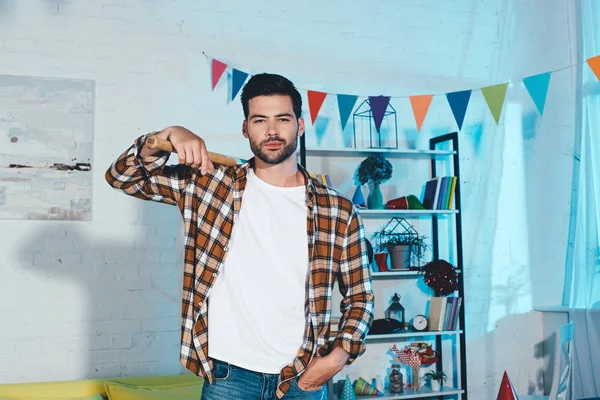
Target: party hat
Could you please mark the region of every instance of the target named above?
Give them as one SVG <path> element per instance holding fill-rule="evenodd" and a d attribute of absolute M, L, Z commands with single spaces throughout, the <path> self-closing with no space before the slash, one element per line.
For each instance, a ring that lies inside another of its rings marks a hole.
<path fill-rule="evenodd" d="M 366 203 L 360 186 L 357 186 L 352 199 L 352 202 L 355 206 L 360 207 L 366 207 Z"/>
<path fill-rule="evenodd" d="M 502 380 L 498 394 L 497 400 L 518 400 L 518 396 L 516 394 L 513 386 L 505 370 Z"/>
<path fill-rule="evenodd" d="M 344 382 L 343 383 L 342 390 L 340 396 L 340 400 L 357 400 L 356 397 L 352 383 L 348 375 L 346 378 Z"/>
<path fill-rule="evenodd" d="M 359 377 L 354 384 L 354 391 L 356 395 L 369 396 L 383 396 L 383 393 L 376 389 L 376 387 L 370 384 L 363 379 Z"/>

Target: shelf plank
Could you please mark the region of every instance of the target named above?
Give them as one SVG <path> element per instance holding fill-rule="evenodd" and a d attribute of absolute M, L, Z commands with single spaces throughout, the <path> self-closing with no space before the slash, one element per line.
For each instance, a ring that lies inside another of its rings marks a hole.
<path fill-rule="evenodd" d="M 400 158 L 405 157 L 409 158 L 422 157 L 428 157 L 451 156 L 457 153 L 452 150 L 438 150 L 416 149 L 375 148 L 306 148 L 306 155 L 333 156 L 361 157 L 366 155 L 375 154 L 384 154 L 389 157 L 396 157 Z"/>
<path fill-rule="evenodd" d="M 372 399 L 383 400 L 411 399 L 422 398 L 430 398 L 438 396 L 447 396 L 459 394 L 463 394 L 464 390 L 448 387 L 442 387 L 440 391 L 433 391 L 427 387 L 423 387 L 418 391 L 414 391 L 410 389 L 405 388 L 403 393 L 391 393 L 386 390 L 383 396 L 356 396 L 358 400 Z"/>
<path fill-rule="evenodd" d="M 357 209 L 358 213 L 365 218 L 387 218 L 395 216 L 422 216 L 445 215 L 450 215 L 457 214 L 458 210 L 453 209 L 449 210 L 413 210 L 391 209 L 384 209 L 380 210 L 370 209 Z"/>
<path fill-rule="evenodd" d="M 367 335 L 366 338 L 367 341 L 387 340 L 392 341 L 398 339 L 410 338 L 421 337 L 430 337 L 450 335 L 458 335 L 464 332 L 461 330 L 453 330 L 451 331 L 434 331 L 416 332 L 410 331 L 399 333 L 389 334 Z M 336 338 L 332 336 L 328 339 L 332 341 Z"/>
<path fill-rule="evenodd" d="M 389 334 L 367 335 L 365 340 L 391 340 L 403 338 L 420 337 L 433 336 L 454 335 L 458 335 L 464 332 L 461 330 L 454 330 L 450 331 L 434 331 L 416 332 L 410 331 L 399 333 Z"/>
<path fill-rule="evenodd" d="M 371 272 L 371 277 L 374 278 L 383 278 L 404 277 L 415 277 L 422 274 L 422 271 L 412 270 L 389 270 L 391 271 L 383 272 Z"/>

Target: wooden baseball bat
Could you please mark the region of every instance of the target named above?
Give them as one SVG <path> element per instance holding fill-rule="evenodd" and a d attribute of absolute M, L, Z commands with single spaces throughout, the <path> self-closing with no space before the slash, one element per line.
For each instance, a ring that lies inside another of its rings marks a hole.
<path fill-rule="evenodd" d="M 209 159 L 215 164 L 227 166 L 234 166 L 238 164 L 242 164 L 246 162 L 246 160 L 238 158 L 232 157 L 217 153 L 208 152 Z M 170 141 L 161 139 L 154 136 L 149 136 L 146 141 L 149 149 L 154 150 L 160 150 L 170 152 L 176 152 L 172 145 Z"/>

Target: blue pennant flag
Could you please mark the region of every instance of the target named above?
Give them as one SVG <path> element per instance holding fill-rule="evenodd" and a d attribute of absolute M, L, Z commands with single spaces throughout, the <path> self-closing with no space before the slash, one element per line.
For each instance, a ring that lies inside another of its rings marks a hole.
<path fill-rule="evenodd" d="M 548 90 L 551 73 L 549 72 L 544 73 L 528 77 L 523 79 L 523 82 L 530 95 L 536 106 L 541 116 L 542 115 L 545 107 L 545 103 Z"/>
<path fill-rule="evenodd" d="M 459 131 L 461 130 L 464 119 L 472 91 L 470 90 L 461 91 L 448 93 L 446 95 L 448 101 L 455 119 L 458 126 Z"/>
<path fill-rule="evenodd" d="M 352 95 L 338 94 L 337 97 L 339 111 L 341 124 L 342 128 L 342 132 L 344 130 L 350 115 L 358 98 L 356 95 Z"/>
<path fill-rule="evenodd" d="M 248 76 L 248 74 L 242 71 L 236 69 L 232 69 L 232 91 L 231 100 L 233 101 L 244 84 Z"/>

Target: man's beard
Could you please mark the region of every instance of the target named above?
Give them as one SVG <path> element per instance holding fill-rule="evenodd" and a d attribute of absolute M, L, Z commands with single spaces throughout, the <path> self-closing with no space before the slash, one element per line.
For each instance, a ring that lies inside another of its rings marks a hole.
<path fill-rule="evenodd" d="M 292 141 L 288 143 L 284 140 L 278 137 L 272 139 L 268 139 L 261 142 L 257 143 L 250 139 L 250 146 L 252 151 L 255 156 L 265 163 L 275 165 L 283 162 L 293 155 L 297 147 L 297 135 L 295 135 Z M 269 143 L 282 143 L 282 147 L 276 150 L 271 150 L 261 147 Z"/>

